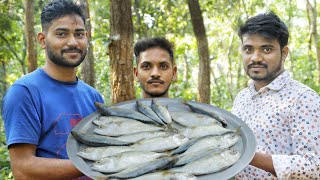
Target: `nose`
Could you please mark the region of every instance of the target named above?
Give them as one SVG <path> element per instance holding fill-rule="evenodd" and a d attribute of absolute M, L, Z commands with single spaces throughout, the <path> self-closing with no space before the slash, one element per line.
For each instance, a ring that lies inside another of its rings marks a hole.
<path fill-rule="evenodd" d="M 78 42 L 76 38 L 72 35 L 72 37 L 71 35 L 67 42 L 67 45 L 70 47 L 76 47 L 78 44 Z"/>
<path fill-rule="evenodd" d="M 159 69 L 157 67 L 153 67 L 151 73 L 151 77 L 154 78 L 159 78 L 161 75 Z"/>
<path fill-rule="evenodd" d="M 260 51 L 254 51 L 256 52 L 252 53 L 252 55 L 250 59 L 251 61 L 256 62 L 264 60 L 263 59 L 262 53 L 258 52 Z"/>

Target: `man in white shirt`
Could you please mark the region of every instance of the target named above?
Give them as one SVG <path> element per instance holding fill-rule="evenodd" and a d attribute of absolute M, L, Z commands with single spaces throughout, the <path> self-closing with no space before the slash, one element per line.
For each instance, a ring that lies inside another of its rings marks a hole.
<path fill-rule="evenodd" d="M 249 166 L 237 175 L 235 179 L 316 179 L 320 177 L 320 131 L 320 98 L 318 94 L 310 88 L 291 78 L 289 74 L 284 68 L 284 63 L 289 51 L 287 46 L 289 34 L 287 27 L 272 11 L 264 14 L 260 14 L 249 19 L 239 28 L 238 33 L 242 43 L 242 47 L 241 52 L 243 60 L 243 66 L 248 76 L 252 79 L 252 83 L 238 94 L 234 102 L 232 112 L 248 124 L 256 136 L 257 148 L 254 157 Z"/>

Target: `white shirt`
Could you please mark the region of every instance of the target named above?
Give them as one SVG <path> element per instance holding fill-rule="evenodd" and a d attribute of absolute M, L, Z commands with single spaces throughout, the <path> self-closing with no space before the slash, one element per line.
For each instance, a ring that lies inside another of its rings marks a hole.
<path fill-rule="evenodd" d="M 291 78 L 288 72 L 286 70 L 268 85 L 256 91 L 253 82 L 236 96 L 232 112 L 246 123 L 251 129 L 256 136 L 257 146 L 256 151 L 272 155 L 273 164 L 277 177 L 261 169 L 249 165 L 235 177 L 238 179 L 315 179 L 320 179 L 320 102 L 320 98 L 318 94 L 310 88 Z"/>

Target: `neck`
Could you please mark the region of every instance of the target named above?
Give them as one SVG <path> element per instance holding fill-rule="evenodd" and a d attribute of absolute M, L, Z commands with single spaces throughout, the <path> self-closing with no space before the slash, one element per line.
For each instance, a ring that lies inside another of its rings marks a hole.
<path fill-rule="evenodd" d="M 159 96 L 155 96 L 148 94 L 145 92 L 143 92 L 143 98 L 168 98 L 169 96 L 168 92 L 166 92 L 166 93 Z"/>
<path fill-rule="evenodd" d="M 64 82 L 75 82 L 76 80 L 76 74 L 77 68 L 64 67 L 58 66 L 52 63 L 51 64 L 47 63 L 43 66 L 43 70 L 51 77 L 56 80 Z"/>
<path fill-rule="evenodd" d="M 269 84 L 281 74 L 285 71 L 284 69 L 280 71 L 273 77 L 274 78 L 268 80 L 267 82 L 266 80 L 260 81 L 256 80 L 254 81 L 255 89 L 258 91 L 262 88 L 268 85 Z"/>

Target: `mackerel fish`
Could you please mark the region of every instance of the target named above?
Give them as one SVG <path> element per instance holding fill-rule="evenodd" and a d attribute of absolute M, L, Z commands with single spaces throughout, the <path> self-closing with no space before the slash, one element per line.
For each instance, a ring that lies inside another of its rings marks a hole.
<path fill-rule="evenodd" d="M 180 111 L 178 112 L 172 112 L 170 113 L 173 120 L 178 123 L 186 127 L 191 127 L 209 125 L 218 125 L 222 126 L 222 124 L 220 122 L 213 118 L 209 116 L 197 113 L 191 112 L 184 112 Z"/>
<path fill-rule="evenodd" d="M 137 120 L 130 118 L 121 117 L 113 116 L 101 116 L 100 118 L 96 119 L 95 119 L 91 122 L 94 122 L 92 123 L 98 126 L 103 125 L 110 123 L 118 122 L 129 121 L 137 121 Z"/>
<path fill-rule="evenodd" d="M 95 161 L 99 160 L 103 158 L 111 156 L 124 152 L 130 151 L 134 151 L 134 149 L 127 146 L 106 146 L 102 147 L 88 147 L 83 149 L 76 154 L 83 158 L 88 160 Z"/>
<path fill-rule="evenodd" d="M 141 101 L 137 100 L 136 102 L 137 108 L 140 112 L 156 122 L 157 123 L 163 125 L 165 124 L 151 108 L 151 107 L 148 106 L 142 103 Z"/>
<path fill-rule="evenodd" d="M 234 133 L 229 133 L 219 136 L 211 136 L 203 138 L 198 141 L 191 146 L 182 154 L 180 155 L 186 155 L 190 153 L 196 152 L 206 148 L 216 148 L 225 149 L 230 147 L 236 144 L 240 139 L 240 137 Z"/>
<path fill-rule="evenodd" d="M 131 178 L 127 180 L 195 180 L 197 179 L 196 176 L 193 175 L 188 173 L 176 173 L 165 171 L 157 171 L 157 172 L 146 174 L 135 178 Z"/>
<path fill-rule="evenodd" d="M 178 156 L 178 160 L 175 164 L 175 166 L 181 166 L 190 163 L 199 159 L 203 157 L 209 156 L 210 154 L 215 153 L 221 153 L 221 150 L 223 149 L 215 148 L 206 148 L 196 152 L 190 153 L 184 156 Z"/>
<path fill-rule="evenodd" d="M 98 128 L 94 129 L 94 132 L 101 135 L 110 136 L 115 136 L 126 135 L 140 132 L 153 131 L 157 131 L 164 130 L 162 129 L 164 128 L 155 126 L 142 123 L 138 121 L 123 121 L 119 122 L 116 122 L 103 125 L 99 126 Z"/>
<path fill-rule="evenodd" d="M 122 171 L 131 166 L 134 166 L 143 163 L 149 162 L 158 158 L 165 155 L 164 153 L 159 153 L 144 151 L 126 151 L 128 152 L 123 152 L 115 155 L 113 156 L 107 157 L 93 163 L 92 168 L 93 170 L 106 173 L 114 173 Z"/>
<path fill-rule="evenodd" d="M 142 132 L 136 133 L 115 137 L 115 139 L 122 141 L 128 142 L 130 143 L 134 143 L 144 139 L 147 139 L 157 137 L 164 136 L 168 136 L 172 133 L 163 131 L 157 131 L 151 132 L 147 131 L 149 132 Z"/>
<path fill-rule="evenodd" d="M 189 139 L 182 135 L 178 134 L 173 134 L 175 135 L 164 136 L 147 139 L 142 140 L 130 146 L 131 147 L 137 150 L 146 151 L 163 152 L 165 151 L 174 149 L 178 147 L 189 140 Z"/>
<path fill-rule="evenodd" d="M 189 128 L 184 129 L 182 132 L 183 135 L 191 139 L 192 138 L 196 138 L 211 135 L 220 135 L 231 132 L 236 132 L 236 130 L 235 130 L 224 128 L 218 125 L 206 125 L 204 126 L 197 126 Z"/>
<path fill-rule="evenodd" d="M 96 147 L 101 146 L 111 145 L 124 146 L 130 145 L 133 143 L 130 143 L 118 140 L 111 137 L 104 136 L 93 134 L 88 134 L 75 131 L 71 131 L 71 133 L 76 140 L 82 143 L 87 145 Z"/>
<path fill-rule="evenodd" d="M 238 161 L 241 155 L 242 154 L 238 151 L 234 150 L 226 150 L 220 153 L 213 152 L 209 155 L 185 165 L 181 167 L 173 168 L 168 171 L 173 172 L 190 173 L 196 175 L 201 175 L 208 174 L 220 171 L 225 169 L 229 167 Z"/>
<path fill-rule="evenodd" d="M 104 104 L 97 102 L 94 103 L 98 110 L 100 110 L 103 115 L 107 116 L 111 115 L 112 116 L 116 116 L 130 118 L 138 120 L 145 123 L 155 123 L 154 120 L 153 120 L 141 113 L 131 109 L 122 108 L 118 107 L 109 107 Z"/>
<path fill-rule="evenodd" d="M 169 124 L 172 122 L 172 119 L 170 114 L 167 108 L 159 103 L 157 99 L 153 98 L 151 101 L 151 108 L 160 118 L 164 123 Z"/>
<path fill-rule="evenodd" d="M 137 165 L 131 166 L 128 168 L 118 173 L 109 175 L 110 178 L 114 178 L 125 179 L 132 178 L 148 173 L 153 171 L 162 169 L 167 168 L 173 165 L 173 163 L 177 160 L 173 157 L 168 157 L 170 156 L 166 157 L 162 157 L 152 161 L 146 163 L 142 163 Z"/>
<path fill-rule="evenodd" d="M 187 101 L 186 103 L 192 110 L 193 111 L 197 113 L 204 114 L 212 117 L 221 122 L 223 126 L 225 126 L 227 125 L 227 121 L 223 116 L 220 111 L 217 107 L 206 107 L 195 102 L 191 101 Z"/>

